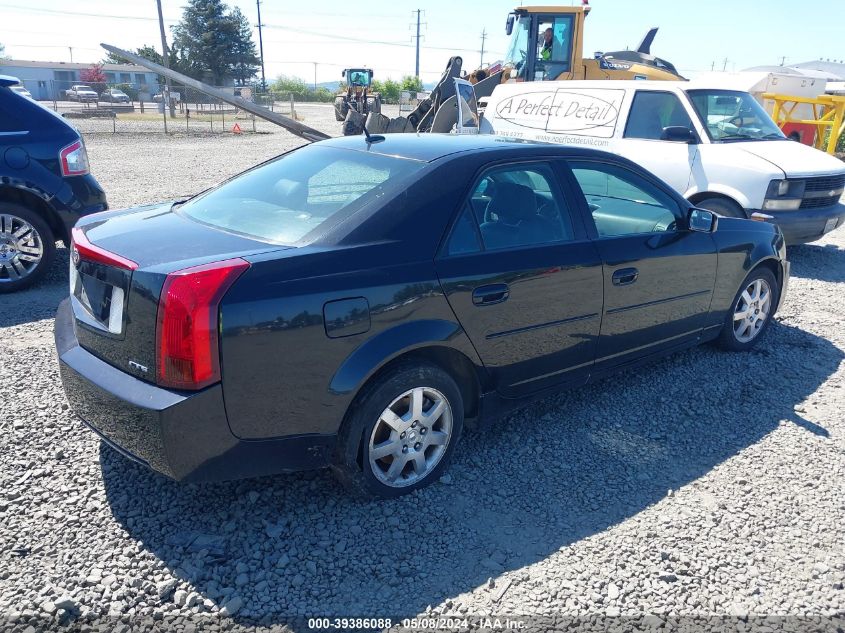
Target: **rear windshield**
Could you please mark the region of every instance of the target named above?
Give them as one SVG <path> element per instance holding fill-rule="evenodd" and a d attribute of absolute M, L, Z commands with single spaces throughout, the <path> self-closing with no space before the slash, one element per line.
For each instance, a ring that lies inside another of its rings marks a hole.
<path fill-rule="evenodd" d="M 261 240 L 283 244 L 293 244 L 330 219 L 355 210 L 392 190 L 398 190 L 410 175 L 421 169 L 426 163 L 413 160 L 321 146 L 311 144 L 242 174 L 214 189 L 184 204 L 179 210 L 182 214 L 199 222 Z"/>

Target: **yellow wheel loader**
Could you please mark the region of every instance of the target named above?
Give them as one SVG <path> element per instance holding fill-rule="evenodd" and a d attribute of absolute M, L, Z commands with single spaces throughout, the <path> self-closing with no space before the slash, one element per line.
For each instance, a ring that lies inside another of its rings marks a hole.
<path fill-rule="evenodd" d="M 503 64 L 493 72 L 483 69 L 475 70 L 466 77 L 474 84 L 475 95 L 480 100 L 491 95 L 496 86 L 505 82 L 546 81 L 597 79 L 618 80 L 622 79 L 679 80 L 684 79 L 670 62 L 652 55 L 650 49 L 658 28 L 650 29 L 636 50 L 598 52 L 588 59 L 583 57 L 584 24 L 590 8 L 586 3 L 582 6 L 531 6 L 514 9 L 507 18 L 506 31 L 511 38 Z M 367 121 L 367 129 L 372 133 L 385 132 L 418 131 L 450 132 L 457 119 L 455 100 L 454 78 L 461 76 L 462 58 L 455 56 L 450 59 L 443 75 L 428 99 L 422 101 L 416 109 L 407 116 L 391 120 L 379 114 L 370 115 Z"/>
<path fill-rule="evenodd" d="M 344 121 L 343 130 L 344 135 L 361 134 L 362 128 L 354 123 L 361 120 L 360 116 L 365 118 L 371 113 L 381 113 L 381 101 L 379 93 L 370 91 L 373 75 L 373 70 L 368 68 L 350 68 L 342 70 L 342 75 L 346 81 L 346 89 L 335 96 L 334 107 L 336 121 Z M 350 110 L 360 117 L 352 117 L 352 122 L 348 122 Z"/>

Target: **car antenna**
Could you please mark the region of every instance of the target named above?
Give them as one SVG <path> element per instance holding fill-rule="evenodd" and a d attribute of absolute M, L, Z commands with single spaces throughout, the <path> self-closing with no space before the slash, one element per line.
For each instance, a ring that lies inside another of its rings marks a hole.
<path fill-rule="evenodd" d="M 385 140 L 385 137 L 381 135 L 372 135 L 367 129 L 365 122 L 362 127 L 363 127 L 363 131 L 368 145 L 371 144 L 380 142 Z"/>

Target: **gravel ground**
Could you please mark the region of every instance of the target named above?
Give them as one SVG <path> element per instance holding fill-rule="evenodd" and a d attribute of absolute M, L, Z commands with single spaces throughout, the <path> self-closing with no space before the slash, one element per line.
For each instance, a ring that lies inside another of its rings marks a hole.
<path fill-rule="evenodd" d="M 554 616 L 588 627 L 656 627 L 674 622 L 730 623 L 731 630 L 836 629 L 828 618 L 845 610 L 845 419 L 845 371 L 842 366 L 845 343 L 845 231 L 839 230 L 816 244 L 789 249 L 794 272 L 787 303 L 765 340 L 752 354 L 728 354 L 706 346 L 525 408 L 485 429 L 466 433 L 449 474 L 437 485 L 395 501 L 364 503 L 349 498 L 326 471 L 211 485 L 178 485 L 122 458 L 103 445 L 70 414 L 60 385 L 52 338 L 52 314 L 66 292 L 64 248 L 53 273 L 35 289 L 0 298 L 0 378 L 3 384 L 0 485 L 0 616 L 9 619 L 1 628 L 33 631 L 61 623 L 93 622 L 108 631 L 155 625 L 167 630 L 216 629 L 287 622 L 296 631 L 310 628 L 299 616 L 413 616 L 423 614 Z M 93 168 L 115 208 L 193 192 L 300 143 L 294 136 L 279 132 L 259 135 L 182 137 L 93 135 L 86 139 Z M 339 127 L 327 107 L 302 107 L 305 122 L 336 134 Z M 549 620 L 527 619 L 542 628 Z"/>

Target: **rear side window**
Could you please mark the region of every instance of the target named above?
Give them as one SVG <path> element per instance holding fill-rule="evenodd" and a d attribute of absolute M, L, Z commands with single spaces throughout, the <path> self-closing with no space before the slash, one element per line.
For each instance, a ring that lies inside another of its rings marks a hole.
<path fill-rule="evenodd" d="M 25 131 L 26 127 L 18 115 L 12 113 L 7 105 L 3 103 L 0 107 L 0 133 L 5 132 L 16 132 Z M 25 98 L 21 96 L 20 99 L 24 100 Z"/>
<path fill-rule="evenodd" d="M 570 214 L 564 200 L 554 185 L 555 178 L 551 167 L 545 163 L 511 165 L 493 168 L 484 173 L 475 186 L 469 202 L 479 226 L 484 248 L 490 250 L 540 245 L 573 240 L 574 234 Z"/>
<path fill-rule="evenodd" d="M 677 126 L 685 127 L 692 130 L 692 123 L 690 118 L 679 99 L 675 94 L 668 92 L 637 91 L 634 97 L 624 135 L 625 138 L 632 138 L 660 140 L 664 127 Z"/>
<path fill-rule="evenodd" d="M 183 215 L 205 224 L 265 241 L 286 244 L 295 243 L 341 211 L 352 211 L 390 190 L 398 190 L 407 177 L 423 168 L 424 162 L 400 158 L 312 145 L 302 148 L 242 174 L 201 196 L 182 205 L 179 210 Z"/>

